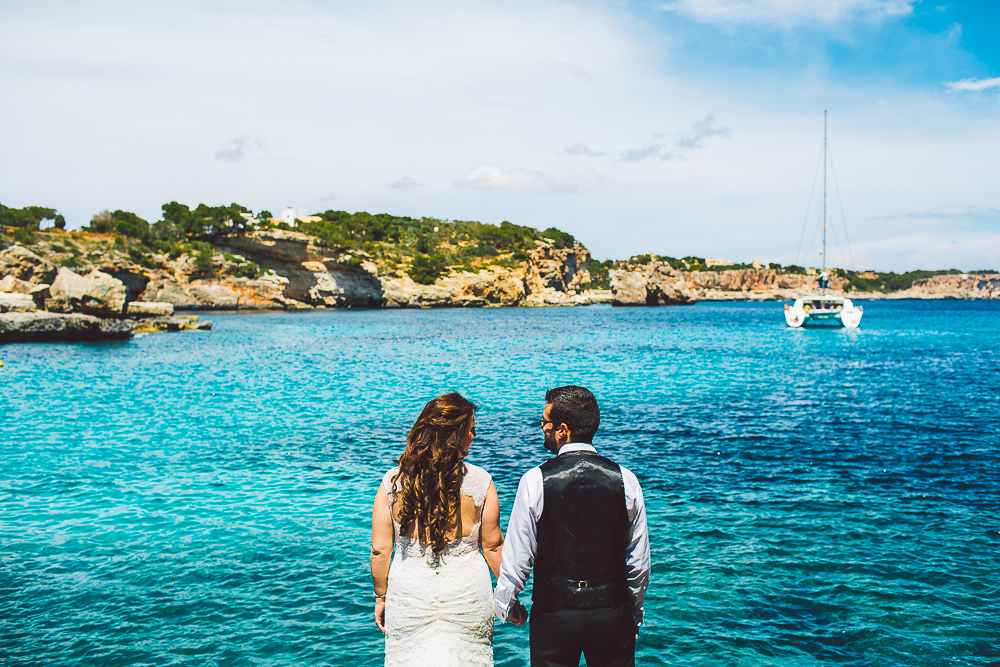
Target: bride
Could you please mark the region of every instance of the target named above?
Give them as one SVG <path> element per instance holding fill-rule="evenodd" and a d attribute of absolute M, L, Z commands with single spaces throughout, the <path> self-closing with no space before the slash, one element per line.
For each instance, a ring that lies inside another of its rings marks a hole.
<path fill-rule="evenodd" d="M 499 524 L 499 502 L 489 472 L 463 461 L 475 436 L 475 405 L 455 392 L 432 399 L 421 412 L 407 438 L 406 447 L 396 466 L 384 475 L 373 506 L 371 566 L 375 600 L 375 622 L 385 635 L 385 666 L 434 666 L 455 667 L 493 665 L 492 639 L 494 615 L 492 585 L 489 570 L 498 576 L 504 539 Z"/>

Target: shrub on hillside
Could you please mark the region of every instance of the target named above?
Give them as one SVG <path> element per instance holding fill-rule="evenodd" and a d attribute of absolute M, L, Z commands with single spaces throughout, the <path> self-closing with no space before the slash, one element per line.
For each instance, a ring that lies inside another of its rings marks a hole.
<path fill-rule="evenodd" d="M 439 254 L 429 256 L 421 255 L 414 256 L 410 272 L 410 276 L 416 283 L 426 285 L 432 284 L 446 272 L 446 265 L 444 256 Z"/>
<path fill-rule="evenodd" d="M 62 229 L 66 226 L 64 216 L 56 213 L 55 209 L 37 206 L 30 206 L 19 209 L 7 207 L 0 203 L 0 226 L 14 229 L 19 228 L 29 231 L 38 231 L 41 226 L 41 221 L 46 219 L 53 220 L 55 228 Z"/>

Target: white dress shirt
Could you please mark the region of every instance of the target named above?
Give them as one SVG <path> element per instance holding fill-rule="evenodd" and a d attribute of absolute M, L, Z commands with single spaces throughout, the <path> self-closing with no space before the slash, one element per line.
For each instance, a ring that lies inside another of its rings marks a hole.
<path fill-rule="evenodd" d="M 531 469 L 523 475 L 519 483 L 502 550 L 502 563 L 495 591 L 495 609 L 497 617 L 503 622 L 507 620 L 513 602 L 524 588 L 534 563 L 537 552 L 537 523 L 542 516 L 544 502 L 543 477 L 540 466 Z M 644 613 L 644 599 L 649 580 L 651 567 L 649 543 L 644 502 L 641 488 L 635 474 L 621 466 L 624 485 L 625 501 L 630 523 L 629 542 L 626 555 L 627 569 L 627 580 L 633 607 L 633 616 L 636 623 L 641 624 Z M 597 452 L 593 445 L 582 443 L 568 443 L 559 448 L 559 454 L 577 451 Z"/>

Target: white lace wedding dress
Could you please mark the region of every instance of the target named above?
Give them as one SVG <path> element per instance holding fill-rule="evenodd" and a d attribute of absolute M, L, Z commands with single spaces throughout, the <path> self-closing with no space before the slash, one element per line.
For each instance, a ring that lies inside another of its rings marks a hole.
<path fill-rule="evenodd" d="M 389 572 L 386 604 L 385 667 L 480 667 L 493 665 L 492 635 L 494 622 L 493 589 L 488 565 L 480 551 L 480 535 L 482 512 L 491 477 L 483 468 L 466 463 L 461 494 L 473 499 L 479 519 L 468 536 L 455 538 L 439 555 L 418 540 L 402 536 L 394 515 L 395 549 Z M 395 497 L 392 480 L 399 468 L 393 468 L 382 478 L 391 510 Z"/>

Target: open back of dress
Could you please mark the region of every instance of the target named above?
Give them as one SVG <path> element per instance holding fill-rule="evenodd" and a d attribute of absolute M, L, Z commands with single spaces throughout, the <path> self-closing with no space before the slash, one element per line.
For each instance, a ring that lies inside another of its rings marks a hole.
<path fill-rule="evenodd" d="M 492 638 L 494 614 L 492 583 L 488 566 L 480 550 L 480 534 L 482 511 L 492 477 L 483 468 L 466 463 L 461 488 L 463 510 L 461 518 L 452 527 L 455 537 L 438 553 L 415 537 L 416 532 L 411 528 L 408 535 L 403 533 L 394 510 L 399 486 L 393 487 L 392 480 L 399 468 L 388 471 L 382 479 L 394 525 L 395 547 L 389 572 L 386 606 L 385 664 L 392 667 L 438 665 L 445 667 L 493 666 Z"/>

